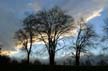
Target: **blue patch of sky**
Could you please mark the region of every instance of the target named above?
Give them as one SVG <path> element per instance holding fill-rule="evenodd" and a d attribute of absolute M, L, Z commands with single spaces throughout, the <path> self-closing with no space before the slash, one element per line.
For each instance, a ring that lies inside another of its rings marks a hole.
<path fill-rule="evenodd" d="M 105 23 L 104 21 L 107 17 L 108 16 L 107 13 L 106 9 L 104 9 L 102 10 L 104 11 L 100 12 L 100 16 L 95 17 L 90 20 L 89 19 L 89 23 L 93 24 L 95 30 L 97 34 L 101 37 L 105 35 L 105 32 L 103 30 Z M 96 48 L 97 49 L 93 49 L 90 51 L 97 55 L 101 53 L 102 52 L 102 48 L 105 47 L 106 47 L 106 43 L 104 42 L 100 42 L 102 41 L 98 42 L 101 43 L 97 45 Z M 99 39 L 101 39 L 100 37 Z M 98 39 L 97 41 L 99 41 Z M 95 40 L 95 42 L 96 42 L 96 41 Z M 103 45 L 102 46 L 102 44 L 103 44 Z"/>

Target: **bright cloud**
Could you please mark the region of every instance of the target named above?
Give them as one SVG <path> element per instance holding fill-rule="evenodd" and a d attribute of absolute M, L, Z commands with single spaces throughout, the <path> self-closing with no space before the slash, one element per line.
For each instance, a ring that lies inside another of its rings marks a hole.
<path fill-rule="evenodd" d="M 94 17 L 101 16 L 100 11 L 101 13 L 103 9 L 99 9 L 101 10 L 95 12 L 95 10 L 92 15 L 87 18 L 86 17 L 86 21 L 88 21 L 94 18 Z"/>

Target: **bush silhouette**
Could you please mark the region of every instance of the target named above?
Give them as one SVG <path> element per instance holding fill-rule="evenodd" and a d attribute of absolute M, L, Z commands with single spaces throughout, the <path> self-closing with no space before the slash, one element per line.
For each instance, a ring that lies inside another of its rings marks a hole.
<path fill-rule="evenodd" d="M 0 55 L 0 64 L 7 64 L 11 62 L 11 59 L 7 56 L 2 55 L 1 57 Z"/>

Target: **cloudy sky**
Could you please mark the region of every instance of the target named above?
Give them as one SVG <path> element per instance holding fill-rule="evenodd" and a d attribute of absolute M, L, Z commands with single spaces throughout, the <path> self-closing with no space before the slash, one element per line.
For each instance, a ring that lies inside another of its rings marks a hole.
<path fill-rule="evenodd" d="M 94 22 L 100 20 L 102 23 L 102 18 L 98 18 L 98 16 L 101 16 L 101 13 L 102 15 L 104 10 L 107 11 L 108 5 L 107 7 L 108 2 L 107 2 L 108 0 L 0 0 L 0 45 L 2 45 L 2 49 L 5 50 L 15 50 L 14 47 L 15 49 L 15 44 L 13 38 L 14 32 L 20 28 L 23 18 L 28 14 L 32 12 L 36 12 L 43 9 L 47 9 L 51 8 L 56 5 L 56 6 L 60 6 L 63 10 L 67 11 L 68 14 L 76 18 L 85 17 L 83 18 L 87 19 L 87 21 L 97 24 L 99 22 Z M 106 13 L 105 15 L 107 15 Z"/>

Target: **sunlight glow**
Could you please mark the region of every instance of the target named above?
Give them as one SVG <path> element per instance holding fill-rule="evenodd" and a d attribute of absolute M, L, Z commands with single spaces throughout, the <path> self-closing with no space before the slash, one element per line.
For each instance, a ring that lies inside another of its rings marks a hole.
<path fill-rule="evenodd" d="M 9 56 L 13 54 L 18 53 L 18 50 L 16 51 L 4 50 L 6 51 L 1 51 L 1 55 L 5 55 Z"/>
<path fill-rule="evenodd" d="M 10 55 L 10 51 L 9 50 L 7 51 L 6 49 L 5 51 L 1 51 L 0 55 Z"/>

